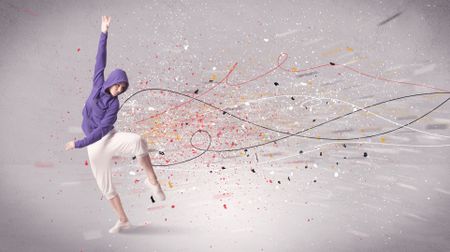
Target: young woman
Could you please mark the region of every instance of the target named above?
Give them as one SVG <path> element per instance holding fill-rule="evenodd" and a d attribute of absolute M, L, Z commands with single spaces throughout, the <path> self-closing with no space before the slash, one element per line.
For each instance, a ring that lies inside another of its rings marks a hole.
<path fill-rule="evenodd" d="M 86 136 L 82 139 L 77 141 L 70 141 L 66 144 L 65 149 L 70 150 L 76 148 L 82 148 L 87 146 L 87 150 L 92 171 L 98 186 L 104 196 L 110 201 L 112 206 L 118 215 L 119 219 L 109 231 L 111 233 L 116 233 L 132 227 L 123 208 L 118 194 L 112 182 L 111 166 L 113 156 L 136 156 L 139 162 L 146 172 L 147 176 L 145 183 L 152 191 L 157 200 L 165 200 L 165 196 L 154 172 L 148 152 L 146 141 L 136 134 L 116 131 L 113 125 L 117 119 L 117 114 L 119 110 L 119 103 L 118 96 L 127 90 L 129 85 L 126 73 L 120 69 L 116 69 L 110 73 L 105 82 L 104 77 L 104 71 L 106 64 L 106 44 L 110 20 L 110 16 L 102 16 L 101 34 L 96 59 L 95 69 L 93 79 L 93 87 L 82 112 L 83 117 L 82 128 Z"/>

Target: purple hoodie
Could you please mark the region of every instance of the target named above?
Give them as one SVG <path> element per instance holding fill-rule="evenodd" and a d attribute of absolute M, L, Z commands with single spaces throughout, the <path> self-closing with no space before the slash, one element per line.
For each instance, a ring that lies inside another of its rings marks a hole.
<path fill-rule="evenodd" d="M 102 32 L 100 37 L 94 73 L 92 90 L 86 102 L 82 112 L 83 117 L 82 128 L 86 136 L 86 137 L 75 142 L 75 148 L 82 148 L 99 140 L 111 130 L 115 127 L 113 125 L 117 119 L 117 114 L 119 110 L 119 101 L 117 96 L 115 97 L 106 92 L 106 89 L 119 82 L 126 82 L 125 92 L 129 85 L 126 73 L 120 69 L 116 69 L 110 73 L 106 81 L 104 79 L 104 71 L 106 64 L 106 51 L 107 33 Z"/>

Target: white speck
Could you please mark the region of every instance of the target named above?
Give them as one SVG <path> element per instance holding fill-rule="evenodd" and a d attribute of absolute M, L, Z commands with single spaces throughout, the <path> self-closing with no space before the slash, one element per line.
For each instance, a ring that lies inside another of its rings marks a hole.
<path fill-rule="evenodd" d="M 216 70 L 216 67 L 213 67 L 212 70 Z"/>
<path fill-rule="evenodd" d="M 129 174 L 134 176 L 135 174 L 136 176 L 136 172 L 132 171 L 130 171 Z"/>
<path fill-rule="evenodd" d="M 273 175 L 274 173 L 274 171 L 271 171 L 270 174 Z"/>
<path fill-rule="evenodd" d="M 152 107 L 148 107 L 149 112 L 150 111 L 154 111 L 156 109 Z"/>
<path fill-rule="evenodd" d="M 264 41 L 267 42 L 270 40 L 266 38 L 265 37 Z"/>
<path fill-rule="evenodd" d="M 339 176 L 338 172 L 334 172 L 334 177 L 338 177 Z"/>
<path fill-rule="evenodd" d="M 288 110 L 293 110 L 293 106 L 289 106 L 291 107 L 288 107 Z"/>
<path fill-rule="evenodd" d="M 184 45 L 183 44 L 184 50 L 187 50 L 189 46 L 190 45 Z"/>

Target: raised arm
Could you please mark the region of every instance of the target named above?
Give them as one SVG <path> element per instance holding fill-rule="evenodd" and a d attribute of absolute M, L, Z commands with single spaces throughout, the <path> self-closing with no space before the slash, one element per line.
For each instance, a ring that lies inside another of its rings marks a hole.
<path fill-rule="evenodd" d="M 98 86 L 102 84 L 104 81 L 104 70 L 106 66 L 106 60 L 107 52 L 106 48 L 107 44 L 107 40 L 109 25 L 111 18 L 112 17 L 106 16 L 102 16 L 101 32 L 100 41 L 99 39 L 98 49 L 96 57 L 96 62 L 94 72 L 93 80 L 94 86 Z"/>

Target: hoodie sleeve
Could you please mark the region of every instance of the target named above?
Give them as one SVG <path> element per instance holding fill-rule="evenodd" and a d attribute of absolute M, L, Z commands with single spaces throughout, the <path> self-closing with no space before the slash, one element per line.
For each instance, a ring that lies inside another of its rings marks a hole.
<path fill-rule="evenodd" d="M 117 99 L 116 98 L 106 112 L 98 127 L 95 129 L 88 135 L 84 138 L 75 142 L 75 148 L 82 148 L 93 143 L 94 143 L 99 140 L 105 135 L 112 129 L 113 129 L 113 125 L 117 119 L 117 114 L 119 110 L 119 103 Z"/>
<path fill-rule="evenodd" d="M 101 35 L 99 40 L 98 49 L 96 57 L 96 62 L 94 72 L 93 80 L 94 86 L 99 86 L 103 84 L 104 80 L 104 70 L 106 66 L 106 62 L 107 50 L 106 51 L 108 33 L 107 32 L 105 33 L 101 32 Z"/>

